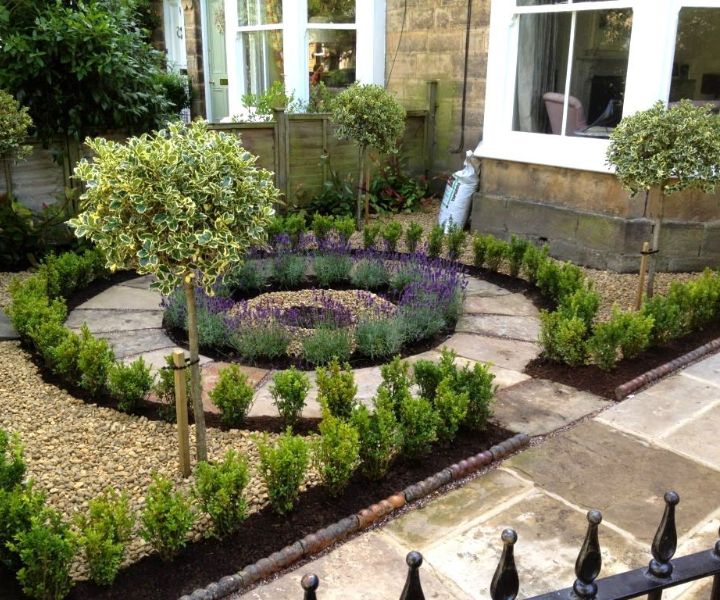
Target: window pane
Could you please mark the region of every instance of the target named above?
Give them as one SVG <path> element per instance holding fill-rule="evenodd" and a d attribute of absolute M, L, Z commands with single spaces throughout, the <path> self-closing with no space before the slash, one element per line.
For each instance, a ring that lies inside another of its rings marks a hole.
<path fill-rule="evenodd" d="M 699 103 L 711 102 L 717 111 L 720 107 L 720 8 L 684 8 L 680 11 L 669 101 L 674 102 L 684 99 L 689 99 Z"/>
<path fill-rule="evenodd" d="M 355 23 L 355 10 L 356 0 L 308 0 L 308 21 L 312 23 Z"/>
<path fill-rule="evenodd" d="M 349 86 L 355 81 L 356 57 L 356 30 L 309 30 L 308 59 L 308 68 L 311 86 L 322 81 L 328 88 L 340 88 Z"/>
<path fill-rule="evenodd" d="M 256 32 L 242 32 L 240 36 L 245 82 L 245 93 L 262 94 L 276 81 L 283 82 L 282 31 L 258 31 Z"/>
<path fill-rule="evenodd" d="M 238 0 L 238 10 L 239 26 L 250 26 L 268 24 L 278 24 L 282 23 L 282 0 Z"/>

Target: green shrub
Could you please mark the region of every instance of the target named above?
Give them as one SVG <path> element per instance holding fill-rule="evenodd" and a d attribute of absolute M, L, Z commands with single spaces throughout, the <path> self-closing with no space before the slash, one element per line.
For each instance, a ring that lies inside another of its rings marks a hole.
<path fill-rule="evenodd" d="M 290 369 L 276 373 L 273 378 L 273 382 L 270 388 L 270 394 L 277 409 L 284 422 L 286 427 L 292 428 L 295 424 L 302 413 L 311 384 L 308 375 L 292 367 Z"/>
<path fill-rule="evenodd" d="M 565 363 L 571 366 L 578 366 L 585 363 L 587 355 L 586 341 L 587 333 L 587 324 L 579 317 L 573 315 L 569 316 L 559 311 L 554 312 L 540 311 L 541 325 L 540 342 L 546 356 L 552 360 Z"/>
<path fill-rule="evenodd" d="M 10 545 L 15 539 L 17 535 L 30 529 L 32 517 L 41 513 L 45 506 L 45 495 L 41 492 L 34 491 L 32 481 L 24 486 L 16 486 L 11 489 L 0 488 L 0 563 L 13 573 L 17 572 L 22 566 L 19 555 Z"/>
<path fill-rule="evenodd" d="M 428 237 L 428 248 L 427 250 L 428 256 L 436 258 L 442 254 L 445 236 L 444 227 L 437 225 L 430 230 Z"/>
<path fill-rule="evenodd" d="M 624 313 L 614 309 L 610 320 L 596 325 L 592 335 L 588 341 L 588 351 L 594 363 L 600 368 L 607 371 L 614 369 L 618 361 L 622 358 L 634 358 L 648 347 L 653 324 L 652 317 L 633 312 Z"/>
<path fill-rule="evenodd" d="M 512 235 L 511 238 L 508 249 L 508 256 L 510 272 L 510 276 L 517 277 L 519 274 L 524 260 L 525 254 L 530 245 L 529 241 Z"/>
<path fill-rule="evenodd" d="M 461 423 L 465 420 L 468 412 L 469 404 L 469 396 L 468 391 L 458 392 L 452 377 L 448 376 L 441 381 L 436 389 L 436 393 L 433 405 L 438 415 L 437 430 L 437 434 L 439 439 L 447 442 L 452 440 L 456 435 Z"/>
<path fill-rule="evenodd" d="M 473 263 L 475 267 L 482 268 L 485 261 L 487 250 L 487 238 L 480 234 L 475 234 L 472 239 Z"/>
<path fill-rule="evenodd" d="M 497 272 L 500 268 L 504 260 L 508 257 L 509 249 L 509 245 L 504 241 L 492 236 L 487 236 L 485 246 L 485 264 L 490 271 Z"/>
<path fill-rule="evenodd" d="M 306 218 L 304 211 L 289 213 L 285 216 L 283 224 L 283 232 L 289 236 L 293 246 L 297 245 L 301 235 L 307 231 Z"/>
<path fill-rule="evenodd" d="M 594 321 L 597 315 L 600 303 L 600 296 L 589 287 L 580 287 L 572 293 L 566 296 L 560 305 L 557 310 L 567 317 L 577 316 L 582 320 L 586 327 L 587 331 L 591 330 Z"/>
<path fill-rule="evenodd" d="M 318 402 L 334 416 L 343 419 L 349 419 L 356 403 L 357 386 L 355 383 L 353 371 L 349 364 L 341 365 L 338 359 L 332 359 L 326 367 L 320 367 L 316 369 L 316 375 L 318 394 Z"/>
<path fill-rule="evenodd" d="M 195 482 L 193 490 L 193 494 L 198 501 L 200 507 L 212 520 L 214 533 L 217 537 L 222 538 L 237 530 L 242 522 L 247 516 L 247 504 L 243 496 L 243 492 L 249 481 L 249 472 L 246 460 L 233 450 L 228 450 L 222 462 L 216 464 L 205 462 L 200 462 L 195 469 Z"/>
<path fill-rule="evenodd" d="M 327 488 L 331 495 L 337 495 L 348 485 L 349 481 L 359 462 L 359 435 L 357 430 L 349 423 L 326 412 L 319 426 L 320 438 L 313 444 L 313 460 L 324 484 Z"/>
<path fill-rule="evenodd" d="M 351 275 L 351 281 L 354 287 L 367 290 L 377 290 L 387 286 L 390 278 L 389 272 L 383 260 L 364 258 L 357 262 Z"/>
<path fill-rule="evenodd" d="M 219 379 L 215 386 L 209 393 L 210 399 L 220 410 L 222 423 L 232 427 L 237 427 L 243 424 L 253 402 L 254 388 L 248 382 L 247 376 L 236 363 L 219 370 Z"/>
<path fill-rule="evenodd" d="M 147 491 L 145 506 L 141 515 L 140 536 L 156 550 L 163 561 L 168 561 L 174 558 L 187 543 L 187 535 L 194 523 L 195 515 L 190 502 L 186 495 L 179 491 L 175 492 L 171 481 L 167 478 L 160 475 L 155 475 L 152 482 Z"/>
<path fill-rule="evenodd" d="M 389 221 L 382 230 L 382 236 L 385 243 L 385 249 L 389 252 L 396 252 L 398 242 L 402 236 L 403 230 L 402 224 L 396 221 Z"/>
<path fill-rule="evenodd" d="M 318 243 L 320 244 L 326 240 L 334 225 L 334 218 L 331 216 L 323 215 L 318 212 L 313 215 L 311 227 Z"/>
<path fill-rule="evenodd" d="M 396 416 L 389 399 L 387 390 L 381 388 L 374 399 L 375 410 L 371 412 L 365 405 L 358 405 L 353 412 L 351 421 L 359 435 L 359 445 L 360 469 L 364 476 L 372 480 L 382 479 L 386 474 L 394 458 L 399 452 L 402 447 L 402 433 Z"/>
<path fill-rule="evenodd" d="M 437 430 L 439 419 L 429 400 L 422 398 L 414 398 L 408 395 L 400 408 L 400 422 L 402 433 L 404 455 L 412 459 L 416 459 L 430 452 L 432 444 L 437 440 Z"/>
<path fill-rule="evenodd" d="M 79 375 L 79 357 L 82 343 L 80 336 L 68 330 L 68 334 L 62 339 L 61 339 L 56 347 L 50 349 L 49 354 L 50 358 L 49 362 L 53 365 L 53 371 L 68 382 L 77 382 Z"/>
<path fill-rule="evenodd" d="M 9 491 L 22 484 L 26 471 L 26 465 L 23 456 L 23 449 L 18 435 L 9 433 L 0 427 L 0 490 L 5 490 Z"/>
<path fill-rule="evenodd" d="M 40 600 L 60 599 L 66 597 L 73 585 L 69 570 L 76 554 L 77 544 L 76 537 L 57 512 L 51 509 L 46 508 L 31 517 L 29 528 L 16 534 L 14 541 L 9 543 L 9 548 L 19 556 L 22 566 L 17 573 L 17 579 L 26 595 Z"/>
<path fill-rule="evenodd" d="M 58 347 L 73 333 L 61 323 L 57 321 L 51 320 L 41 324 L 30 332 L 30 337 L 33 343 L 40 353 L 46 366 L 54 372 L 56 365 L 55 360 Z"/>
<path fill-rule="evenodd" d="M 419 224 L 415 222 L 411 222 L 405 232 L 405 242 L 406 248 L 409 253 L 414 253 L 417 251 L 419 243 L 422 238 L 424 231 L 423 227 Z"/>
<path fill-rule="evenodd" d="M 363 233 L 363 247 L 366 249 L 370 249 L 375 248 L 380 231 L 380 226 L 377 224 L 369 224 L 364 227 L 362 231 Z"/>
<path fill-rule="evenodd" d="M 396 354 L 401 350 L 404 341 L 400 324 L 396 318 L 361 319 L 356 328 L 355 335 L 356 348 L 359 353 L 372 359 L 387 358 Z"/>
<path fill-rule="evenodd" d="M 262 272 L 258 266 L 258 262 L 254 260 L 246 260 L 245 262 L 229 271 L 223 278 L 223 284 L 232 290 L 236 290 L 243 293 L 250 293 L 262 289 L 266 284 L 266 277 Z"/>
<path fill-rule="evenodd" d="M 351 236 L 355 233 L 356 229 L 355 222 L 353 218 L 349 216 L 336 216 L 334 222 L 334 229 L 336 230 L 341 241 L 346 245 L 350 240 Z"/>
<path fill-rule="evenodd" d="M 134 410 L 138 403 L 146 399 L 154 383 L 154 377 L 151 373 L 150 367 L 145 363 L 142 357 L 127 365 L 117 361 L 110 370 L 108 376 L 108 385 L 110 393 L 118 402 L 118 408 L 126 413 Z"/>
<path fill-rule="evenodd" d="M 409 265 L 403 262 L 403 263 L 397 265 L 396 268 L 390 276 L 389 283 L 390 290 L 399 298 L 404 290 L 410 285 L 422 281 L 423 277 L 417 267 L 411 264 Z"/>
<path fill-rule="evenodd" d="M 414 382 L 418 385 L 420 392 L 420 396 L 434 402 L 437 388 L 443 377 L 443 372 L 439 364 L 430 360 L 422 359 L 415 362 L 413 366 L 413 372 Z"/>
<path fill-rule="evenodd" d="M 335 359 L 342 361 L 348 360 L 352 353 L 351 339 L 349 331 L 345 329 L 341 329 L 325 326 L 319 326 L 312 333 L 302 339 L 302 355 L 305 361 L 313 365 L 324 365 Z"/>
<path fill-rule="evenodd" d="M 229 338 L 229 345 L 239 353 L 244 360 L 254 363 L 260 359 L 267 359 L 271 360 L 284 355 L 290 342 L 290 337 L 287 330 L 282 325 L 275 322 L 266 322 L 257 324 L 242 326 L 232 333 Z"/>
<path fill-rule="evenodd" d="M 401 360 L 400 356 L 395 356 L 392 361 L 386 364 L 381 367 L 381 376 L 382 380 L 378 390 L 387 390 L 387 399 L 398 417 L 405 400 L 411 396 L 410 390 L 412 383 L 410 376 L 410 365 L 405 361 Z"/>
<path fill-rule="evenodd" d="M 527 247 L 523 256 L 522 265 L 522 271 L 530 283 L 536 283 L 538 271 L 541 265 L 549 260 L 548 257 L 549 251 L 547 246 L 538 247 L 530 243 Z"/>
<path fill-rule="evenodd" d="M 272 265 L 272 276 L 277 286 L 284 289 L 291 289 L 300 287 L 305 277 L 306 267 L 306 262 L 304 257 L 294 254 L 286 253 L 282 253 L 275 256 Z"/>
<path fill-rule="evenodd" d="M 114 490 L 92 499 L 89 503 L 87 513 L 78 517 L 79 541 L 89 568 L 91 580 L 100 585 L 112 585 L 122 563 L 126 545 L 132 533 L 134 519 L 127 496 L 118 494 Z"/>
<path fill-rule="evenodd" d="M 284 514 L 291 511 L 298 497 L 300 487 L 304 480 L 309 460 L 307 443 L 302 437 L 293 436 L 289 430 L 280 436 L 275 444 L 268 443 L 267 438 L 260 438 L 257 443 L 260 459 L 260 474 L 268 490 L 268 496 L 270 504 L 277 513 Z"/>
<path fill-rule="evenodd" d="M 688 329 L 688 314 L 684 311 L 682 306 L 674 302 L 671 297 L 657 295 L 651 298 L 647 298 L 644 303 L 641 310 L 642 314 L 652 318 L 653 320 L 653 327 L 650 335 L 653 344 L 663 345 L 685 334 Z"/>
<path fill-rule="evenodd" d="M 448 257 L 452 260 L 457 260 L 462 253 L 467 242 L 467 235 L 464 230 L 459 227 L 452 225 L 449 229 L 447 235 L 447 245 Z"/>
<path fill-rule="evenodd" d="M 80 338 L 80 349 L 78 354 L 77 365 L 80 376 L 78 383 L 80 387 L 91 394 L 99 394 L 105 390 L 109 373 L 115 361 L 114 354 L 107 340 L 96 338 L 92 335 L 87 325 L 82 324 Z"/>
<path fill-rule="evenodd" d="M 495 376 L 490 371 L 490 365 L 483 363 L 475 363 L 472 367 L 466 365 L 460 369 L 453 367 L 444 366 L 445 371 L 452 372 L 450 376 L 454 390 L 457 395 L 468 394 L 468 405 L 463 424 L 473 431 L 483 431 L 491 414 L 491 405 L 496 389 L 493 383 Z M 446 366 L 450 355 L 445 360 Z"/>
<path fill-rule="evenodd" d="M 433 337 L 445 328 L 446 324 L 444 315 L 440 313 L 433 307 L 422 306 L 416 306 L 399 310 L 397 316 L 403 337 L 404 341 L 416 341 Z"/>
<path fill-rule="evenodd" d="M 47 294 L 47 284 L 45 278 L 35 274 L 24 281 L 14 280 L 9 287 L 11 298 L 11 303 L 8 309 L 8 315 L 20 336 L 24 338 L 29 337 L 33 331 L 45 322 L 53 321 L 63 323 L 67 315 L 67 309 L 64 301 L 60 299 L 50 300 Z"/>
<path fill-rule="evenodd" d="M 353 266 L 352 258 L 348 254 L 332 253 L 317 254 L 314 259 L 314 268 L 318 283 L 322 287 L 329 287 L 347 282 L 350 278 L 350 273 Z"/>
<path fill-rule="evenodd" d="M 210 349 L 223 348 L 229 346 L 229 340 L 230 334 L 223 314 L 211 312 L 204 305 L 200 304 L 197 308 L 197 328 L 199 347 Z"/>
<path fill-rule="evenodd" d="M 700 277 L 685 284 L 687 289 L 690 308 L 690 326 L 692 330 L 703 330 L 707 325 L 716 320 L 720 311 L 720 277 L 707 268 Z"/>
<path fill-rule="evenodd" d="M 158 380 L 153 386 L 152 390 L 156 396 L 159 402 L 158 413 L 161 418 L 169 422 L 176 422 L 176 406 L 174 372 L 174 363 L 172 355 L 165 356 L 165 365 L 170 368 L 160 369 Z M 188 414 L 191 414 L 192 407 L 190 373 L 188 369 L 183 370 L 185 382 L 185 389 L 188 408 Z"/>
<path fill-rule="evenodd" d="M 585 285 L 583 273 L 579 267 L 567 262 L 559 264 L 551 260 L 547 260 L 540 265 L 537 274 L 537 285 L 544 295 L 559 304 L 567 297 Z"/>

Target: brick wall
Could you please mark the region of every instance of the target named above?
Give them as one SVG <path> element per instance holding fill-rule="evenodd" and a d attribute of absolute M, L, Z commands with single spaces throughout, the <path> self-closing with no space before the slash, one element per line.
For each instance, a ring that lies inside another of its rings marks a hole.
<path fill-rule="evenodd" d="M 396 93 L 407 108 L 424 108 L 426 104 L 426 81 L 438 80 L 438 103 L 436 156 L 434 168 L 436 172 L 453 171 L 462 164 L 465 149 L 474 149 L 481 138 L 485 88 L 490 0 L 387 0 L 386 76 L 388 89 Z M 473 2 L 468 59 L 467 98 L 463 148 L 458 148 L 461 138 L 462 94 L 468 2 Z M 407 10 L 403 29 L 403 15 L 406 3 Z"/>

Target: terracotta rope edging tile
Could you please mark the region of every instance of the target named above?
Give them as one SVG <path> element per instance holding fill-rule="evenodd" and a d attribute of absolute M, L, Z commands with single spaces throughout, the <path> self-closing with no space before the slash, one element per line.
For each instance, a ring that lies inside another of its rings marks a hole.
<path fill-rule="evenodd" d="M 219 580 L 180 598 L 180 600 L 218 600 L 288 567 L 303 558 L 313 555 L 358 531 L 362 531 L 389 514 L 403 507 L 408 503 L 427 496 L 447 484 L 460 479 L 528 445 L 530 439 L 527 434 L 520 433 L 485 451 L 463 460 L 366 508 L 348 517 L 308 535 L 283 549 L 244 568 L 236 574 L 224 577 Z"/>

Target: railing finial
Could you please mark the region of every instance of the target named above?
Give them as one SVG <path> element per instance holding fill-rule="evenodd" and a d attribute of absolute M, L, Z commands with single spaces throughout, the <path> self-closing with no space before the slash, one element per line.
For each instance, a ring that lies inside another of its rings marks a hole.
<path fill-rule="evenodd" d="M 504 544 L 502 554 L 491 583 L 490 592 L 492 600 L 515 600 L 519 589 L 519 580 L 514 558 L 514 545 L 517 541 L 518 537 L 516 532 L 512 529 L 505 529 L 500 536 Z"/>
<path fill-rule="evenodd" d="M 406 562 L 408 566 L 408 573 L 405 585 L 401 594 L 400 600 L 426 600 L 423 592 L 420 580 L 419 569 L 423 561 L 422 555 L 416 551 L 411 551 L 406 558 Z"/>
<path fill-rule="evenodd" d="M 598 588 L 595 580 L 601 571 L 602 561 L 598 535 L 598 527 L 602 520 L 602 513 L 597 510 L 590 510 L 587 514 L 588 526 L 584 542 L 578 555 L 575 566 L 576 579 L 573 585 L 573 589 L 577 597 L 586 600 L 593 600 L 597 593 Z"/>
<path fill-rule="evenodd" d="M 664 500 L 666 504 L 663 516 L 652 543 L 651 550 L 653 557 L 649 565 L 649 572 L 654 576 L 660 578 L 670 578 L 674 567 L 670 561 L 674 555 L 677 547 L 677 535 L 675 519 L 675 507 L 680 501 L 679 495 L 674 491 L 667 491 L 664 496 Z"/>
<path fill-rule="evenodd" d="M 307 574 L 302 577 L 301 581 L 301 585 L 304 591 L 304 600 L 317 600 L 316 591 L 319 586 L 319 578 L 314 574 Z"/>

